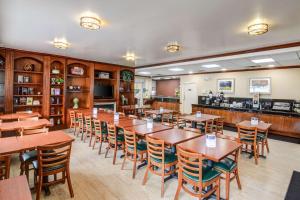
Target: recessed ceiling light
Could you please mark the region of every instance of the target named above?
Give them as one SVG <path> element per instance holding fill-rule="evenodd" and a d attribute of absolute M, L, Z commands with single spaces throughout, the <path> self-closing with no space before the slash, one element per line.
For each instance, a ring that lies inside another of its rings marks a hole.
<path fill-rule="evenodd" d="M 275 65 L 271 64 L 267 66 L 271 68 L 274 67 L 275 67 Z"/>
<path fill-rule="evenodd" d="M 266 58 L 262 59 L 257 59 L 251 60 L 252 62 L 257 64 L 264 63 L 275 62 L 273 58 Z"/>
<path fill-rule="evenodd" d="M 177 52 L 181 49 L 180 46 L 177 41 L 173 41 L 175 42 L 169 42 L 165 48 L 165 50 L 171 53 L 173 53 Z"/>
<path fill-rule="evenodd" d="M 248 27 L 248 34 L 251 35 L 261 35 L 268 32 L 269 28 L 269 25 L 265 23 L 255 23 L 257 24 L 253 24 L 249 26 Z"/>
<path fill-rule="evenodd" d="M 193 71 L 190 71 L 187 73 L 192 74 L 193 74 Z"/>
<path fill-rule="evenodd" d="M 70 47 L 70 43 L 68 42 L 67 41 L 65 38 L 60 38 L 62 39 L 55 38 L 53 42 L 52 42 L 54 46 L 55 47 L 61 49 L 66 49 Z"/>
<path fill-rule="evenodd" d="M 203 65 L 202 66 L 202 67 L 207 68 L 216 68 L 221 66 L 217 64 L 205 64 Z"/>
<path fill-rule="evenodd" d="M 167 70 L 178 72 L 181 71 L 184 71 L 184 69 L 180 68 L 171 68 Z"/>
<path fill-rule="evenodd" d="M 170 77 L 166 77 L 164 78 L 165 80 L 172 79 Z"/>
<path fill-rule="evenodd" d="M 124 58 L 128 61 L 135 61 L 137 58 L 135 54 L 133 53 L 131 53 L 127 52 L 126 55 L 122 56 Z"/>
<path fill-rule="evenodd" d="M 225 68 L 220 69 L 223 71 L 224 71 L 228 70 Z"/>
<path fill-rule="evenodd" d="M 143 71 L 137 73 L 141 74 L 146 75 L 152 74 L 150 73 L 152 72 Z"/>

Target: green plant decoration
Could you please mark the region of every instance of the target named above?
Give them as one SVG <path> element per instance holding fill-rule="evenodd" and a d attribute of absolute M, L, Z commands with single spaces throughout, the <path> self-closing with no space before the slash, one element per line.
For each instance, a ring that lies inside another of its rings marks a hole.
<path fill-rule="evenodd" d="M 64 83 L 64 79 L 62 78 L 56 78 L 56 82 L 59 84 L 63 84 Z"/>
<path fill-rule="evenodd" d="M 121 73 L 121 76 L 124 81 L 129 82 L 133 80 L 133 76 L 134 77 L 132 72 L 127 70 L 123 70 Z"/>

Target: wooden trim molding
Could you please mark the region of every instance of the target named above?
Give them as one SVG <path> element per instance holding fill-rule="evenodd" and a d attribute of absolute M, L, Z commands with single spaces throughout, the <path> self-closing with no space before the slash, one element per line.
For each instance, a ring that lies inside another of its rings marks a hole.
<path fill-rule="evenodd" d="M 135 67 L 135 69 L 146 68 L 158 66 L 163 65 L 174 64 L 178 63 L 195 61 L 209 59 L 222 57 L 238 55 L 242 54 L 246 54 L 260 52 L 286 48 L 299 47 L 300 45 L 300 41 L 298 42 L 297 42 L 282 44 L 264 47 L 257 48 L 245 50 L 230 52 L 219 54 L 204 56 L 197 57 L 185 59 L 164 62 L 146 65 L 140 66 Z"/>

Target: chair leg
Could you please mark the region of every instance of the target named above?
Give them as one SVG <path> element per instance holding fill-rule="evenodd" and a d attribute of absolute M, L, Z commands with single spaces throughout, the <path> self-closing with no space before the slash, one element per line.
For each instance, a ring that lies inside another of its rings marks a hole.
<path fill-rule="evenodd" d="M 133 169 L 133 174 L 132 178 L 135 179 L 136 171 L 136 167 L 137 159 L 135 154 Z"/>
<path fill-rule="evenodd" d="M 66 171 L 67 181 L 70 195 L 73 199 L 74 195 L 74 194 L 71 181 L 69 167 L 68 167 Z"/>
<path fill-rule="evenodd" d="M 118 148 L 117 145 L 115 145 L 114 150 L 113 163 L 113 165 L 115 165 L 117 153 Z"/>
<path fill-rule="evenodd" d="M 220 178 L 218 178 L 217 183 L 217 187 L 216 196 L 216 200 L 220 200 Z"/>
<path fill-rule="evenodd" d="M 101 154 L 102 144 L 103 142 L 101 138 L 100 140 L 100 145 L 98 153 L 100 155 Z"/>
<path fill-rule="evenodd" d="M 161 197 L 165 196 L 164 195 L 164 184 L 165 170 L 163 165 L 162 170 L 161 184 Z"/>
<path fill-rule="evenodd" d="M 177 186 L 176 194 L 174 200 L 178 200 L 182 185 L 182 179 L 181 175 L 179 175 L 178 180 L 178 188 Z"/>
<path fill-rule="evenodd" d="M 124 168 L 127 155 L 126 153 L 125 155 L 122 163 L 121 170 L 125 169 Z"/>
<path fill-rule="evenodd" d="M 25 162 L 24 161 L 25 173 L 26 177 L 28 182 L 29 182 L 29 163 Z"/>
<path fill-rule="evenodd" d="M 264 151 L 265 141 L 262 141 L 261 145 L 262 143 L 261 147 L 262 145 L 261 153 L 264 157 Z"/>
<path fill-rule="evenodd" d="M 94 150 L 96 143 L 98 139 L 98 136 L 95 136 L 95 137 L 92 149 Z"/>
<path fill-rule="evenodd" d="M 269 149 L 268 140 L 266 139 L 265 141 L 266 147 L 268 154 L 270 152 Z"/>
<path fill-rule="evenodd" d="M 226 173 L 226 187 L 225 185 L 226 191 L 226 200 L 230 200 L 229 199 L 230 194 L 229 196 L 230 190 L 230 173 Z"/>
<path fill-rule="evenodd" d="M 38 185 L 36 195 L 36 200 L 39 200 L 40 199 L 40 195 L 42 188 L 43 180 L 42 176 L 39 176 L 38 179 Z"/>
<path fill-rule="evenodd" d="M 257 166 L 258 162 L 258 157 L 257 153 L 258 149 L 258 145 L 256 143 L 253 148 L 254 154 L 255 163 Z"/>
<path fill-rule="evenodd" d="M 242 188 L 239 175 L 238 168 L 236 168 L 235 175 L 237 183 L 239 190 L 243 189 Z"/>
<path fill-rule="evenodd" d="M 90 138 L 89 147 L 91 147 L 93 136 L 93 134 L 91 132 Z"/>
<path fill-rule="evenodd" d="M 149 169 L 150 167 L 148 162 L 148 165 L 145 172 L 143 180 L 142 185 L 145 185 L 147 181 Z"/>
<path fill-rule="evenodd" d="M 105 158 L 107 158 L 107 155 L 110 148 L 110 147 L 109 145 L 106 149 Z"/>

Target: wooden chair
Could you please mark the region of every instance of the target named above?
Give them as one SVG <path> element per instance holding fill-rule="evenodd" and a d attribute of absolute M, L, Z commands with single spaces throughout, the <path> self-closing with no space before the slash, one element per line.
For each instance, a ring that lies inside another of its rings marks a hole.
<path fill-rule="evenodd" d="M 70 196 L 74 198 L 74 195 L 70 177 L 70 157 L 72 142 L 67 142 L 51 145 L 41 146 L 37 147 L 38 154 L 37 159 L 33 164 L 35 171 L 35 184 L 37 193 L 36 194 L 36 199 L 39 200 L 42 187 L 47 187 L 54 184 L 63 183 L 67 180 Z M 54 175 L 54 181 L 49 181 L 47 177 Z M 62 174 L 60 179 L 57 179 L 57 175 L 61 173 Z"/>
<path fill-rule="evenodd" d="M 218 163 L 214 163 L 214 168 L 218 171 L 225 175 L 225 179 L 224 177 L 226 184 L 225 186 L 226 190 L 226 200 L 229 200 L 230 196 L 230 182 L 235 179 L 236 179 L 238 187 L 241 191 L 241 184 L 239 176 L 238 166 L 238 162 L 240 151 L 240 149 L 238 149 L 235 151 L 230 155 L 223 159 L 219 162 Z M 225 135 L 222 133 L 217 133 L 217 137 L 234 141 L 240 143 L 240 139 L 238 138 L 233 137 Z"/>
<path fill-rule="evenodd" d="M 37 151 L 33 149 L 32 150 L 21 152 L 19 156 L 20 156 L 20 162 L 21 160 L 20 169 L 20 175 L 23 175 L 25 171 L 25 175 L 26 175 L 28 182 L 29 180 L 29 171 L 33 169 L 34 168 L 30 168 L 30 164 L 33 163 L 31 162 L 37 159 Z M 22 136 L 26 135 L 39 134 L 46 133 L 48 132 L 48 128 L 47 128 L 43 125 L 38 125 L 40 126 L 35 126 L 24 128 L 21 129 L 20 135 Z"/>
<path fill-rule="evenodd" d="M 214 120 L 207 120 L 205 123 L 205 134 L 212 133 L 213 131 Z"/>
<path fill-rule="evenodd" d="M 76 113 L 78 122 L 78 128 L 77 137 L 78 137 L 80 133 L 81 135 L 84 134 L 85 130 L 83 115 L 83 113 Z"/>
<path fill-rule="evenodd" d="M 75 111 L 70 111 L 69 115 L 70 119 L 70 127 L 68 128 L 72 129 L 73 127 L 74 131 L 74 136 L 76 132 L 76 127 L 78 126 L 78 122 L 76 118 Z"/>
<path fill-rule="evenodd" d="M 213 132 L 214 132 L 218 133 L 223 134 L 224 119 L 225 118 L 216 118 L 218 119 L 214 120 L 214 123 L 212 129 L 213 127 Z"/>
<path fill-rule="evenodd" d="M 116 161 L 117 151 L 119 150 L 123 150 L 124 152 L 124 136 L 122 135 L 118 135 L 117 133 L 117 129 L 114 125 L 108 124 L 107 123 L 108 137 L 108 145 L 106 149 L 105 159 L 106 157 L 107 159 L 107 155 L 110 149 L 114 149 L 113 162 L 114 165 Z"/>
<path fill-rule="evenodd" d="M 184 130 L 193 132 L 197 133 L 202 134 L 200 129 L 187 127 L 184 127 Z"/>
<path fill-rule="evenodd" d="M 138 119 L 138 116 L 134 115 L 129 115 L 127 116 L 131 119 Z"/>
<path fill-rule="evenodd" d="M 126 116 L 124 112 L 118 112 L 120 117 L 125 117 Z"/>
<path fill-rule="evenodd" d="M 260 145 L 261 143 L 261 153 L 264 157 L 264 150 L 266 146 L 267 152 L 267 153 L 271 152 L 269 150 L 268 138 L 268 134 L 269 130 L 264 131 L 258 130 L 257 134 L 257 138 L 259 139 L 258 141 Z"/>
<path fill-rule="evenodd" d="M 85 142 L 87 137 L 90 137 L 89 146 L 91 146 L 92 139 L 93 135 L 93 132 L 92 119 L 90 115 L 84 117 L 85 121 L 85 131 L 83 135 L 82 133 L 82 137 L 81 140 L 82 138 L 85 144 Z M 83 138 L 84 136 L 84 140 Z"/>
<path fill-rule="evenodd" d="M 9 156 L 0 156 L 0 180 L 8 179 L 10 175 L 10 165 L 11 157 Z"/>
<path fill-rule="evenodd" d="M 255 127 L 246 127 L 238 125 L 237 127 L 238 129 L 238 136 L 240 140 L 241 143 L 246 146 L 246 151 L 248 151 L 248 145 L 252 146 L 251 147 L 251 151 L 252 151 L 254 155 L 255 162 L 256 166 L 258 164 L 259 152 L 259 145 L 257 139 L 257 128 Z"/>
<path fill-rule="evenodd" d="M 172 127 L 173 129 L 174 125 L 172 123 L 166 122 L 162 122 L 161 124 L 165 126 Z"/>
<path fill-rule="evenodd" d="M 94 120 L 94 127 L 95 137 L 93 147 L 94 150 L 97 141 L 99 141 L 100 145 L 98 153 L 100 155 L 101 153 L 102 143 L 106 141 L 107 141 L 107 131 L 102 129 L 102 123 L 103 123 L 105 122 L 100 122 L 100 120 Z"/>
<path fill-rule="evenodd" d="M 125 143 L 125 154 L 121 169 L 123 170 L 124 168 L 125 163 L 126 159 L 133 161 L 134 164 L 133 169 L 133 176 L 132 174 L 133 179 L 135 178 L 136 170 L 136 164 L 139 157 L 139 161 L 144 162 L 147 158 L 148 157 L 143 155 L 147 155 L 147 146 L 145 142 L 142 142 L 138 143 L 136 134 L 134 132 L 126 131 L 125 129 L 124 133 Z"/>
<path fill-rule="evenodd" d="M 174 200 L 178 200 L 181 189 L 193 196 L 202 199 L 207 198 L 212 194 L 216 193 L 216 199 L 219 200 L 220 198 L 220 173 L 218 171 L 203 165 L 203 161 L 204 157 L 200 154 L 187 151 L 183 149 L 179 146 L 177 146 L 178 166 L 179 167 L 178 174 L 178 186 Z M 210 188 L 204 194 L 203 192 L 203 188 Z M 189 184 L 193 187 L 188 187 Z"/>
<path fill-rule="evenodd" d="M 176 171 L 177 158 L 175 154 L 176 153 L 166 152 L 165 147 L 164 141 L 152 138 L 150 136 L 146 136 L 147 145 L 148 161 L 147 167 L 146 170 L 143 181 L 143 185 L 145 185 L 146 184 L 149 171 L 154 174 L 161 176 L 161 197 L 163 197 L 164 193 L 164 181 L 165 176 L 168 176 L 175 173 Z M 156 170 L 160 169 L 160 171 Z"/>

